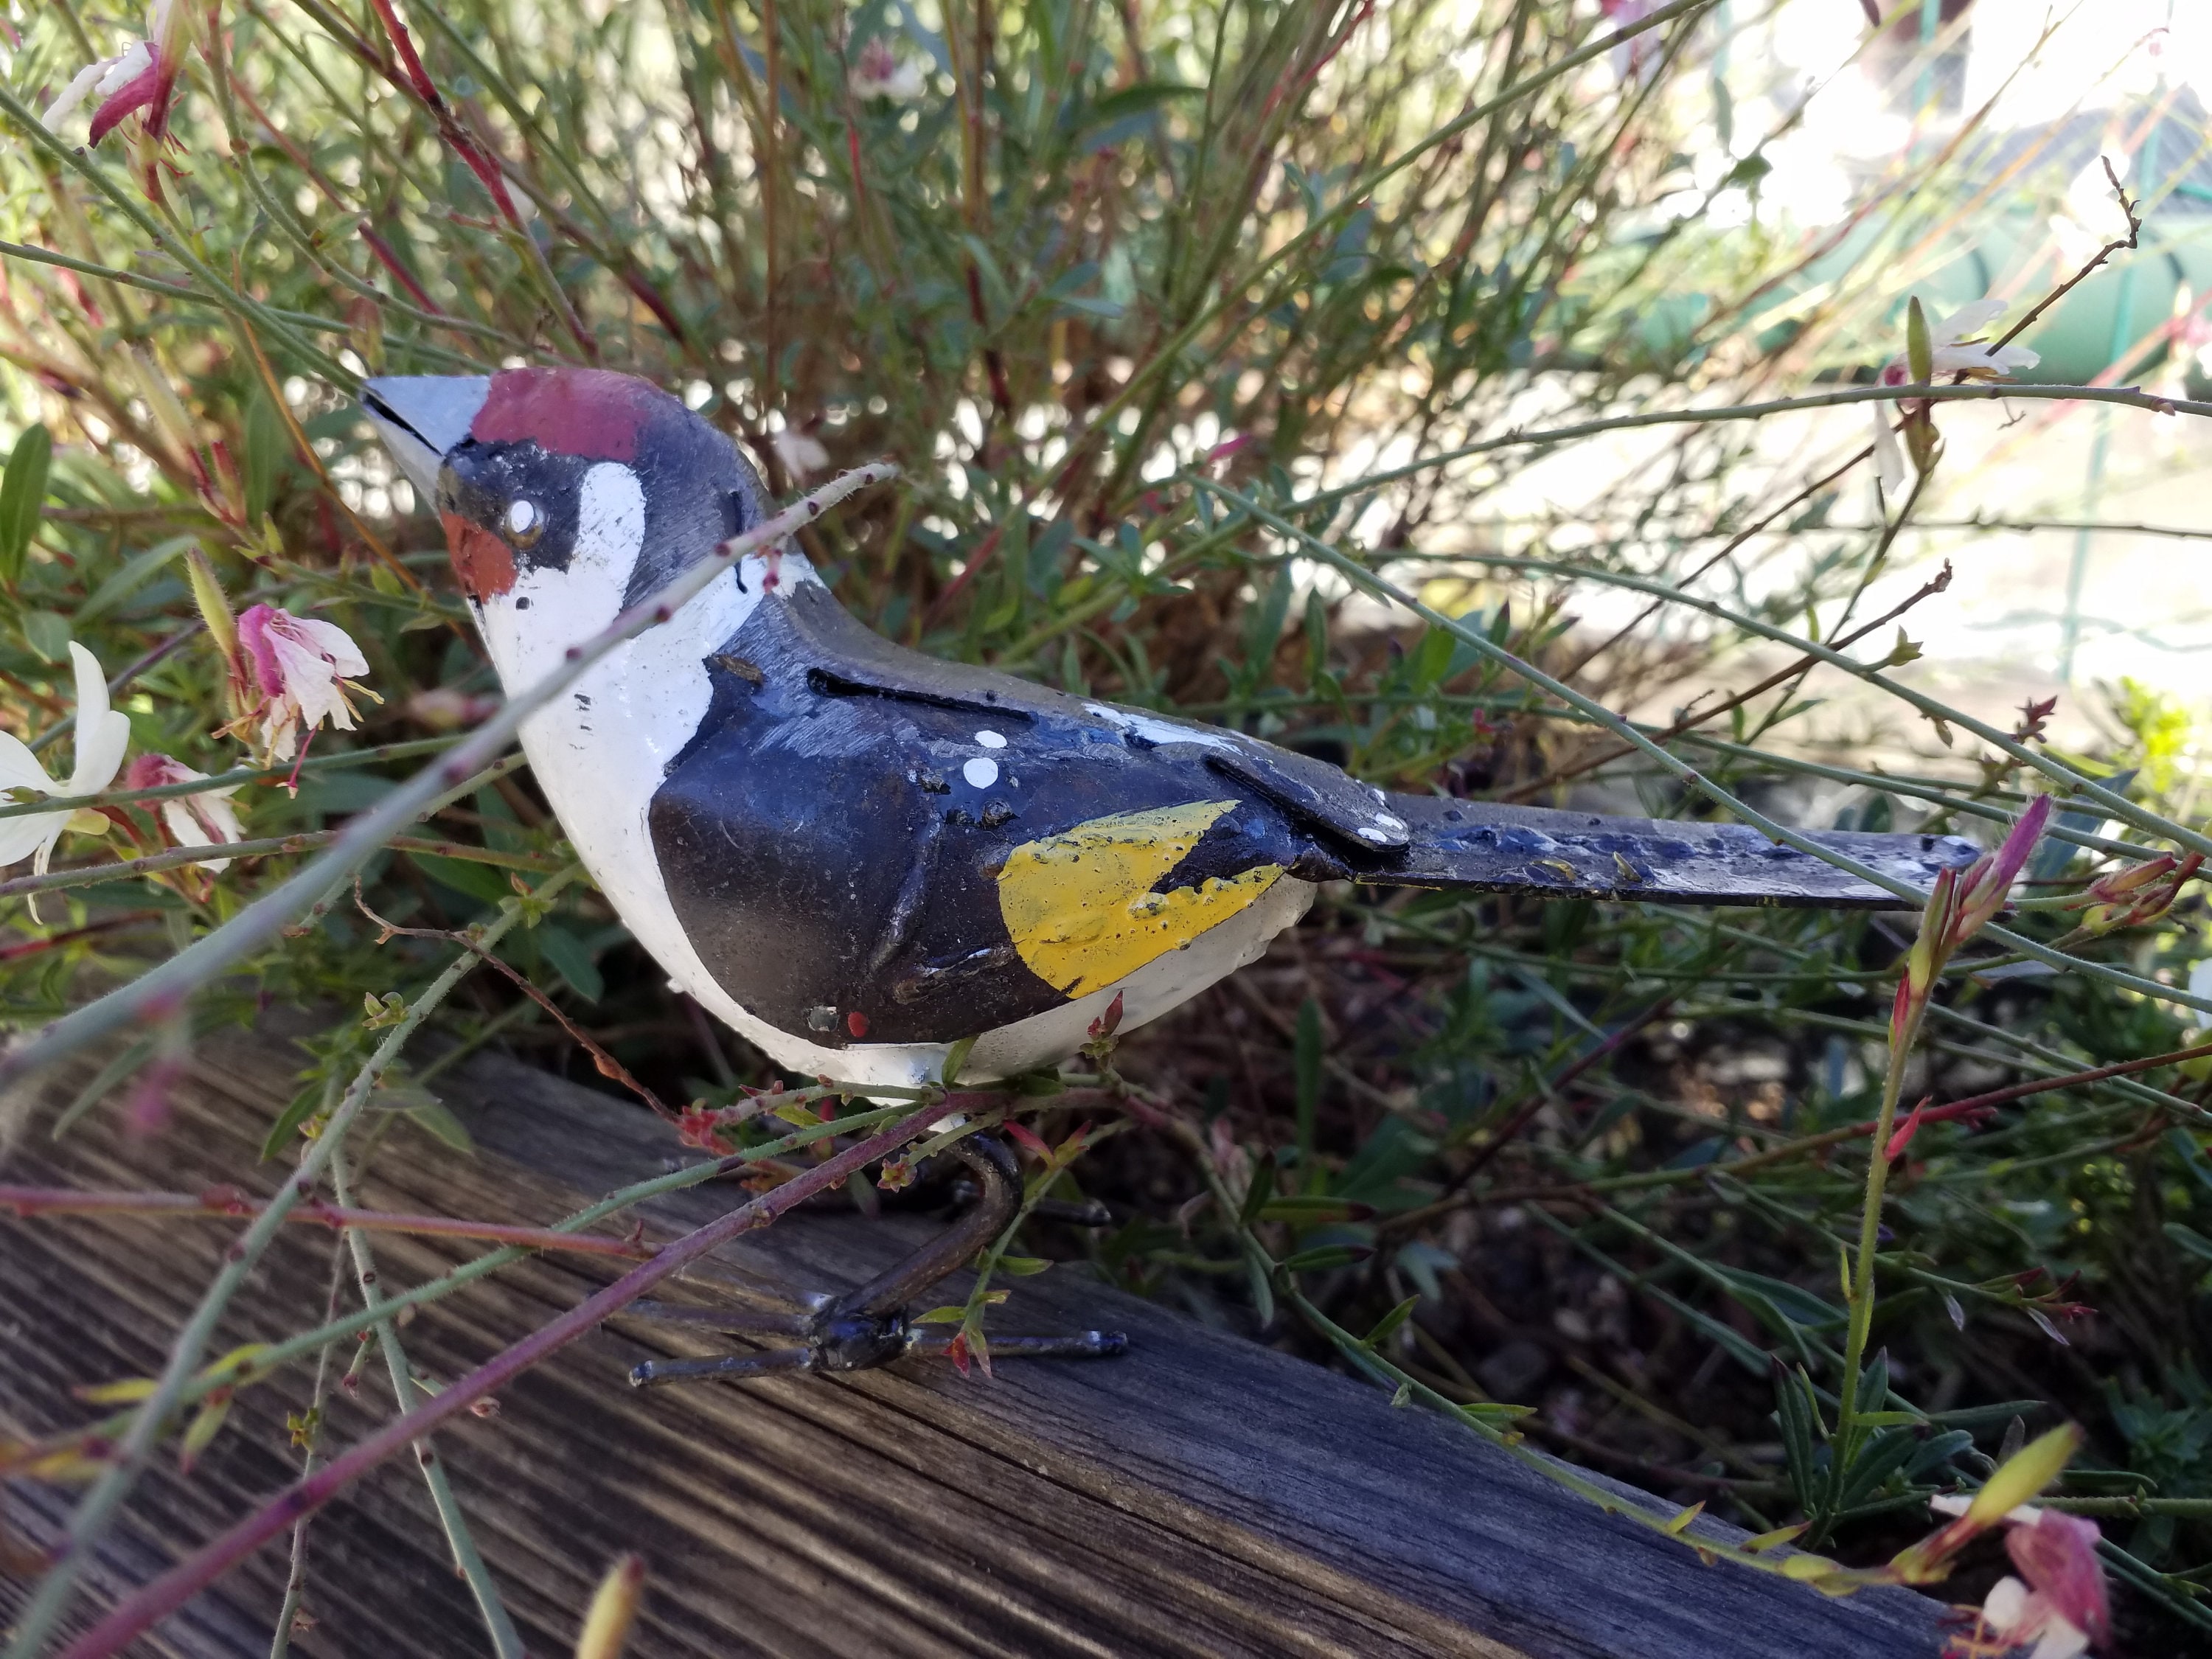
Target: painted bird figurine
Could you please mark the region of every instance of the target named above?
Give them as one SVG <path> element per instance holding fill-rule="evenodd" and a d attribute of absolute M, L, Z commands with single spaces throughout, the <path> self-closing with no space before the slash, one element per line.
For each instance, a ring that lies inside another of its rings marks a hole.
<path fill-rule="evenodd" d="M 1001 672 L 928 658 L 883 640 L 849 616 L 799 553 L 787 550 L 747 556 L 667 622 L 623 645 L 521 728 L 535 776 L 594 881 L 674 984 L 793 1073 L 902 1086 L 936 1080 L 953 1045 L 973 1038 L 961 1080 L 989 1080 L 1053 1065 L 1074 1054 L 1116 997 L 1124 1030 L 1159 1017 L 1258 956 L 1328 880 L 1680 903 L 1899 907 L 1894 896 L 1740 825 L 1641 820 L 1382 792 L 1323 762 L 1237 732 L 1060 692 Z M 558 368 L 368 380 L 362 400 L 388 448 L 444 524 L 454 571 L 507 691 L 530 688 L 623 610 L 769 514 L 761 480 L 727 436 L 644 380 L 606 371 Z M 1824 831 L 1810 838 L 1919 887 L 1978 850 L 1957 837 Z"/>
<path fill-rule="evenodd" d="M 1121 1030 L 1157 1018 L 1251 960 L 1304 913 L 1322 880 L 1692 903 L 1895 906 L 1894 896 L 1740 825 L 1653 822 L 1382 792 L 1323 762 L 1237 732 L 1065 694 L 996 672 L 933 659 L 884 641 L 848 615 L 801 555 L 786 546 L 746 556 L 661 624 L 620 646 L 520 728 L 532 769 L 593 880 L 672 981 L 788 1070 L 868 1085 L 935 1083 L 963 1042 L 959 1082 L 984 1082 L 1054 1065 L 1076 1053 L 1118 1001 Z M 362 401 L 388 448 L 444 525 L 453 568 L 505 688 L 528 690 L 627 609 L 769 516 L 760 479 L 728 439 L 677 399 L 635 377 L 563 368 L 368 381 Z M 630 1316 L 788 1340 L 796 1346 L 640 1364 L 634 1383 L 858 1370 L 948 1345 L 909 1316 L 927 1290 L 1010 1224 L 1021 1197 L 1020 1173 L 1005 1146 L 980 1133 L 954 1144 L 980 1201 L 945 1235 L 863 1286 L 778 1314 L 639 1305 Z M 1814 838 L 1918 887 L 1978 851 L 1959 838 L 1828 832 Z M 1121 1352 L 1123 1337 L 1097 1332 L 990 1340 L 1000 1356 L 1097 1357 Z"/>

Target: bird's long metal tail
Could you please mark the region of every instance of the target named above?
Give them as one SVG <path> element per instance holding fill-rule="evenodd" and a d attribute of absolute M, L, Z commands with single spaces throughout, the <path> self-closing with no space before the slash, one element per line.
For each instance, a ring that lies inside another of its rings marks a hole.
<path fill-rule="evenodd" d="M 1917 904 L 1801 851 L 1772 842 L 1749 825 L 1622 817 L 1474 801 L 1393 794 L 1389 807 L 1410 826 L 1409 847 L 1401 860 L 1357 878 L 1390 884 L 1673 903 L 1911 908 Z M 1944 868 L 1965 866 L 1979 855 L 1979 848 L 1959 836 L 1815 830 L 1805 838 L 1925 892 Z"/>

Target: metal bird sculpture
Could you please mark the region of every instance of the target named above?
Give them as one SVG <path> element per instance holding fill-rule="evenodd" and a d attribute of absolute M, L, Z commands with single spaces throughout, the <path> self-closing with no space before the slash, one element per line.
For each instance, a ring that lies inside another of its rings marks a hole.
<path fill-rule="evenodd" d="M 682 989 L 785 1067 L 865 1085 L 935 1082 L 955 1045 L 970 1042 L 960 1080 L 1002 1079 L 1063 1060 L 1118 998 L 1123 1030 L 1159 1017 L 1257 957 L 1329 881 L 1693 904 L 1896 907 L 1895 896 L 1742 826 L 1604 817 L 1381 791 L 1323 762 L 1237 732 L 1066 694 L 998 672 L 931 659 L 881 639 L 848 615 L 798 551 L 769 550 L 736 563 L 669 620 L 618 648 L 522 726 L 524 750 L 572 846 L 635 936 Z M 680 402 L 643 380 L 605 371 L 564 368 L 368 380 L 362 400 L 387 447 L 445 526 L 453 568 L 504 686 L 526 690 L 618 614 L 769 515 L 761 481 L 729 439 Z M 1823 831 L 1810 838 L 1920 888 L 1978 850 L 1954 837 Z M 822 1333 L 836 1309 L 809 1315 L 813 1369 L 840 1368 Z M 894 1311 L 905 1282 L 872 1304 Z"/>

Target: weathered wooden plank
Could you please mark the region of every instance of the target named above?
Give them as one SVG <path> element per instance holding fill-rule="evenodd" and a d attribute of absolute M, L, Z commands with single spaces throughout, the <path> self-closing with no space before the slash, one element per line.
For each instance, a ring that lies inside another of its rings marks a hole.
<path fill-rule="evenodd" d="M 1798 1587 L 1696 1559 L 1588 1505 L 1439 1418 L 1393 1408 L 1370 1389 L 1062 1273 L 1018 1282 L 1004 1329 L 1127 1328 L 1133 1350 L 1113 1363 L 1000 1364 L 996 1382 L 963 1382 L 939 1361 L 836 1381 L 804 1378 L 632 1393 L 622 1373 L 647 1353 L 704 1351 L 642 1326 L 611 1328 L 518 1382 L 493 1419 L 441 1436 L 438 1443 L 496 1577 L 534 1652 L 564 1652 L 595 1578 L 616 1552 L 641 1549 L 653 1573 L 641 1655 L 1431 1654 L 1549 1659 L 1935 1655 L 1934 1604 L 1901 1591 L 1831 1601 Z M 224 1224 L 0 1221 L 0 1429 L 31 1432 L 77 1419 L 72 1382 L 149 1372 L 230 1236 Z M 362 1200 L 376 1206 L 544 1222 L 607 1188 L 665 1168 L 675 1149 L 642 1113 L 504 1060 L 479 1060 L 444 1085 L 480 1143 L 471 1158 L 408 1138 L 383 1152 Z M 317 1521 L 307 1655 L 474 1654 L 483 1639 L 411 1468 L 390 1466 Z M 252 1162 L 297 1060 L 283 1044 L 240 1038 L 210 1046 L 177 1093 L 177 1121 L 159 1144 L 125 1146 L 93 1123 L 56 1146 L 31 1122 L 3 1164 L 9 1181 L 187 1188 L 223 1181 L 267 1192 L 282 1172 Z M 98 1600 L 143 1578 L 289 1477 L 283 1419 L 307 1396 L 304 1369 L 242 1397 L 235 1424 L 190 1479 L 155 1475 L 99 1565 Z M 419 1370 L 453 1377 L 606 1280 L 604 1263 L 532 1260 L 422 1313 L 404 1335 Z M 727 1279 L 799 1290 L 850 1285 L 900 1254 L 917 1224 L 809 1212 L 732 1247 L 716 1266 Z M 170 1624 L 145 1651 L 198 1657 L 264 1650 L 285 1565 L 271 1550 Z M 303 1229 L 281 1242 L 224 1331 L 225 1344 L 297 1329 L 325 1296 L 331 1240 Z M 466 1248 L 381 1235 L 375 1243 L 386 1285 L 412 1282 L 467 1258 Z M 341 1442 L 390 1410 L 380 1364 L 332 1413 Z M 678 1194 L 647 1212 L 654 1229 L 685 1229 L 736 1201 L 727 1189 Z M 51 1537 L 67 1496 L 27 1488 L 9 1512 L 20 1534 Z M 47 1079 L 32 1115 L 52 1115 L 83 1073 Z M 21 1591 L 0 1577 L 0 1616 Z"/>

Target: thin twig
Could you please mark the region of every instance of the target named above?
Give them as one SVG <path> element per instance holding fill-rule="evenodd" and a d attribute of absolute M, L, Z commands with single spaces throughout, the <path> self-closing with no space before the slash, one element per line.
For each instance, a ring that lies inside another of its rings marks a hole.
<path fill-rule="evenodd" d="M 599 1326 L 671 1275 L 731 1240 L 767 1224 L 812 1195 L 835 1187 L 962 1108 L 962 1097 L 951 1096 L 921 1107 L 908 1117 L 665 1248 L 655 1256 L 349 1449 L 313 1476 L 304 1479 L 161 1577 L 128 1595 L 90 1630 L 63 1650 L 62 1659 L 106 1659 L 307 1514 L 325 1504 L 355 1480 Z"/>
<path fill-rule="evenodd" d="M 414 1443 L 415 1455 L 460 1577 L 468 1583 L 497 1659 L 523 1659 L 523 1644 L 471 1534 L 441 1462 L 427 1437 Z M 374 1328 L 394 1392 L 395 1411 L 403 1415 L 412 1407 L 417 1390 L 413 1367 L 398 1337 L 396 1319 L 380 1287 L 372 1247 L 364 1230 L 348 1227 L 343 1236 L 354 1265 L 356 1285 L 365 1309 L 380 1316 Z M 349 1176 L 343 1150 L 333 1153 L 329 1165 L 333 1190 L 341 1206 L 350 1205 Z"/>
<path fill-rule="evenodd" d="M 558 1230 L 351 1207 L 343 1197 L 337 1205 L 308 1200 L 294 1206 L 282 1218 L 295 1224 L 479 1241 L 523 1249 L 637 1260 L 649 1259 L 652 1250 L 635 1243 Z M 231 1188 L 216 1188 L 198 1194 L 153 1192 L 91 1192 L 70 1189 L 0 1185 L 0 1211 L 23 1219 L 35 1216 L 197 1217 L 215 1219 L 258 1217 L 268 1206 Z"/>

